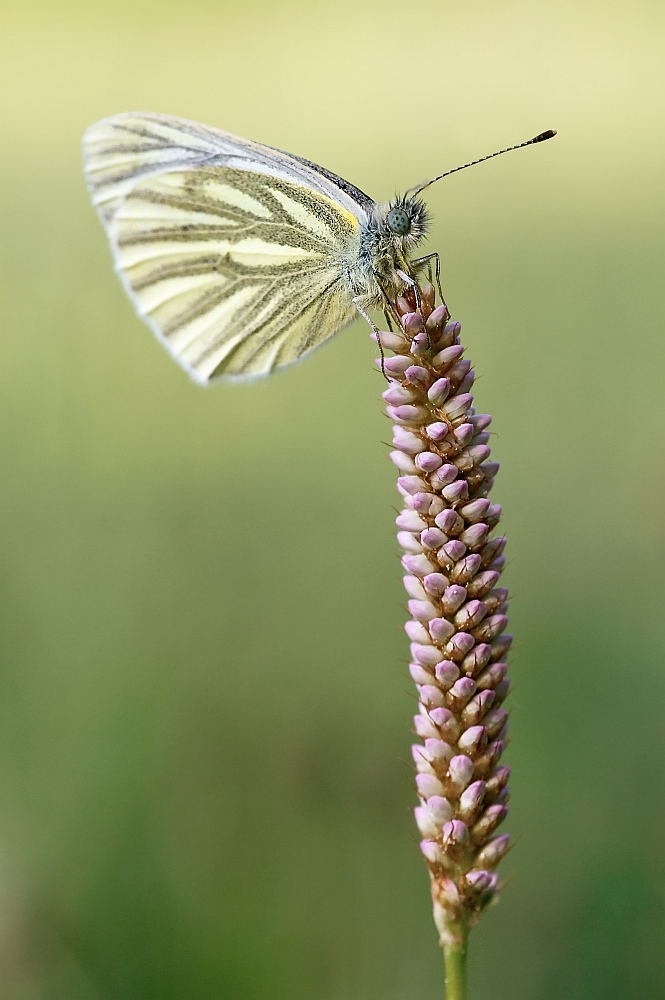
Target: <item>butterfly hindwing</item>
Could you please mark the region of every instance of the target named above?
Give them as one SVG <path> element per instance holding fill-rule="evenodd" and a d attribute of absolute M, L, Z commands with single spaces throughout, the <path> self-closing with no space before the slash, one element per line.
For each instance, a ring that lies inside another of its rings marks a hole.
<path fill-rule="evenodd" d="M 217 377 L 254 378 L 298 360 L 333 335 L 355 315 L 344 277 L 345 262 L 357 256 L 363 208 L 324 174 L 310 181 L 315 168 L 285 154 L 198 125 L 162 116 L 125 115 L 99 123 L 86 133 L 86 170 L 92 193 L 112 243 L 118 271 L 138 311 L 185 369 L 201 383 Z M 340 202 L 354 203 L 353 213 Z"/>

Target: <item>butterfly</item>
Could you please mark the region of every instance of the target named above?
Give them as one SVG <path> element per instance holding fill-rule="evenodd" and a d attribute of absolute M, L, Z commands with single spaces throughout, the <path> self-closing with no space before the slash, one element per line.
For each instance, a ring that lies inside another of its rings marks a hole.
<path fill-rule="evenodd" d="M 137 311 L 181 366 L 198 382 L 253 380 L 301 360 L 361 314 L 375 327 L 367 311 L 387 307 L 404 290 L 415 286 L 415 274 L 428 262 L 438 255 L 414 258 L 414 250 L 427 235 L 429 216 L 419 194 L 432 180 L 387 203 L 377 203 L 352 184 L 306 159 L 191 121 L 155 113 L 126 113 L 102 120 L 88 128 L 83 139 L 84 170 L 93 201 L 110 240 L 116 269 Z M 549 138 L 552 131 L 521 145 Z"/>

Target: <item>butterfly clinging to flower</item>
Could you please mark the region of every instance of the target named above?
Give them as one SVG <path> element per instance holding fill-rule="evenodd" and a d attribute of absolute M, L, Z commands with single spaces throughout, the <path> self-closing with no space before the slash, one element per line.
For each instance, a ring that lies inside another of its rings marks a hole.
<path fill-rule="evenodd" d="M 258 378 L 300 360 L 358 316 L 373 308 L 383 308 L 413 283 L 418 270 L 432 257 L 416 258 L 413 253 L 428 231 L 428 212 L 419 194 L 431 180 L 389 203 L 379 204 L 348 182 L 303 158 L 199 124 L 161 114 L 129 113 L 105 119 L 90 127 L 84 135 L 84 169 L 92 197 L 109 237 L 117 271 L 138 312 L 185 370 L 202 385 L 216 379 L 243 380 Z M 521 145 L 539 142 L 556 133 L 548 131 Z"/>

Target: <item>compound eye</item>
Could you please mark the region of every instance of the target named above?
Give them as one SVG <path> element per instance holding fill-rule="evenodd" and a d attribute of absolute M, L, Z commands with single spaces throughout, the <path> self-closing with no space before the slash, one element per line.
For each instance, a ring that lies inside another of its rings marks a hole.
<path fill-rule="evenodd" d="M 411 226 L 411 221 L 410 217 L 406 211 L 400 208 L 394 208 L 389 211 L 387 218 L 387 222 L 390 229 L 397 235 L 403 236 L 409 233 Z"/>

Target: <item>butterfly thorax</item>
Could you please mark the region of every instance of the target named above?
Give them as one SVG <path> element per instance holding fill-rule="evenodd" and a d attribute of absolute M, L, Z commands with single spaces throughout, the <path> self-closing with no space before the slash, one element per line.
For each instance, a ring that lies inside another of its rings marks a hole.
<path fill-rule="evenodd" d="M 403 275 L 412 276 L 411 258 L 415 247 L 425 238 L 428 228 L 428 215 L 426 207 L 420 199 L 399 197 L 389 203 L 375 204 L 360 232 L 360 251 L 356 260 L 349 266 L 348 277 L 354 292 L 364 298 L 366 305 L 383 308 L 387 299 L 392 300 L 404 290 L 406 285 Z"/>

